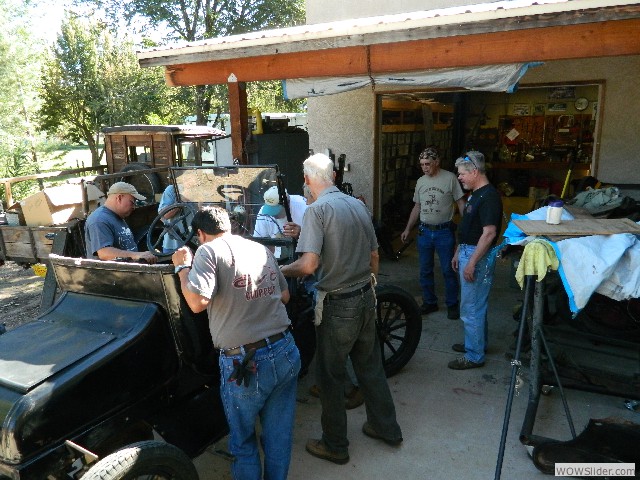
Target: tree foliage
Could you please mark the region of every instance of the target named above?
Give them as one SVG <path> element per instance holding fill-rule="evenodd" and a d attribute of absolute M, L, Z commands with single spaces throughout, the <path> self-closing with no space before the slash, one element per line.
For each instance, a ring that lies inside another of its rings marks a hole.
<path fill-rule="evenodd" d="M 158 69 L 139 69 L 131 42 L 116 41 L 104 23 L 86 21 L 73 15 L 68 15 L 62 25 L 60 33 L 44 66 L 40 93 L 42 100 L 39 116 L 41 128 L 51 134 L 75 143 L 85 142 L 91 150 L 93 166 L 99 164 L 98 134 L 103 126 L 146 122 L 150 115 L 164 116 L 161 99 L 166 89 L 162 74 Z"/>
<path fill-rule="evenodd" d="M 23 2 L 12 0 L 0 0 L 0 177 L 10 177 L 33 173 L 38 170 L 36 150 L 39 139 L 31 123 L 32 114 L 37 105 L 37 82 L 39 77 L 40 47 L 30 39 L 28 32 L 28 23 Z M 17 184 L 14 193 L 17 197 L 25 185 Z M 0 184 L 0 196 L 4 196 L 4 186 Z"/>
<path fill-rule="evenodd" d="M 133 29 L 136 33 L 149 37 L 164 31 L 160 43 L 171 43 L 177 41 L 194 41 L 261 30 L 295 25 L 304 23 L 304 0 L 128 0 L 74 0 L 77 5 L 92 4 L 105 13 L 113 25 L 124 20 L 129 28 Z M 190 97 L 199 124 L 205 123 L 209 113 L 227 109 L 226 86 L 207 85 L 188 88 L 184 89 Z M 264 86 L 265 93 L 260 92 L 261 86 L 256 87 L 253 96 L 263 104 L 271 103 L 266 110 L 275 111 L 280 108 L 289 109 L 299 109 L 300 102 L 285 102 L 282 96 L 282 89 L 279 82 L 270 82 Z M 154 41 L 147 40 L 146 46 L 154 46 Z"/>

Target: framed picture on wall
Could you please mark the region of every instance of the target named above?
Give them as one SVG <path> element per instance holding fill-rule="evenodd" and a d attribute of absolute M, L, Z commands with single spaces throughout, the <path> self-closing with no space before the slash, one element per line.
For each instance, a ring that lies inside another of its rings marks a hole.
<path fill-rule="evenodd" d="M 567 103 L 549 103 L 547 107 L 547 111 L 552 112 L 559 112 L 566 111 L 567 107 Z"/>
<path fill-rule="evenodd" d="M 533 109 L 533 115 L 544 115 L 546 110 L 546 105 L 544 104 L 538 103 L 540 104 L 534 104 Z"/>
<path fill-rule="evenodd" d="M 529 104 L 521 103 L 515 103 L 512 107 L 512 114 L 515 116 L 521 116 L 530 115 L 530 106 Z"/>
<path fill-rule="evenodd" d="M 571 86 L 561 86 L 559 87 L 554 87 L 550 89 L 548 97 L 549 100 L 566 99 L 575 99 L 575 87 Z"/>

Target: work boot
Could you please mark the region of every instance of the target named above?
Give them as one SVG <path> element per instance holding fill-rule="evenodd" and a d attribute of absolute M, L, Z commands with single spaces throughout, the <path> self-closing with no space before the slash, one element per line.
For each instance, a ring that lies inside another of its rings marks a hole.
<path fill-rule="evenodd" d="M 330 451 L 322 439 L 309 439 L 306 444 L 306 451 L 315 457 L 329 461 L 336 464 L 343 465 L 349 462 L 349 456 L 347 452 L 343 453 Z"/>
<path fill-rule="evenodd" d="M 448 368 L 456 370 L 463 370 L 483 367 L 485 362 L 478 363 L 472 362 L 465 357 L 466 356 L 462 356 L 448 363 Z"/>
<path fill-rule="evenodd" d="M 376 432 L 369 422 L 365 422 L 362 428 L 362 432 L 366 435 L 372 438 L 384 441 L 386 443 L 391 446 L 397 447 L 400 446 L 404 439 L 401 437 L 394 439 L 389 439 L 384 437 Z"/>

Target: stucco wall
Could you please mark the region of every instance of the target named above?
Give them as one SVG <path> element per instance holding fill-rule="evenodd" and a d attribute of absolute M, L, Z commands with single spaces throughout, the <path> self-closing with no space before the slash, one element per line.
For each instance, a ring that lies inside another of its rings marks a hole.
<path fill-rule="evenodd" d="M 340 154 L 346 154 L 346 164 L 350 164 L 350 171 L 344 173 L 344 181 L 352 184 L 354 196 L 363 195 L 368 204 L 372 205 L 373 180 L 375 120 L 375 97 L 370 88 L 364 88 L 350 92 L 308 99 L 308 126 L 310 146 L 316 153 L 322 153 L 329 148 L 336 156 L 336 161 Z"/>

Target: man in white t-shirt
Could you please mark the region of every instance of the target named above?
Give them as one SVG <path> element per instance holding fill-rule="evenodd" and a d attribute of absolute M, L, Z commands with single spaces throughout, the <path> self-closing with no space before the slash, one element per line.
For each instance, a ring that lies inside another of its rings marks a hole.
<path fill-rule="evenodd" d="M 291 195 L 287 194 L 287 197 L 292 218 L 292 222 L 287 221 L 285 209 L 279 202 L 279 196 L 277 186 L 273 186 L 264 193 L 264 204 L 258 213 L 255 224 L 253 236 L 258 237 L 276 238 L 291 237 L 297 239 L 300 233 L 300 226 L 307 207 L 306 201 L 304 197 L 299 195 Z M 276 258 L 282 258 L 283 254 L 280 247 L 276 247 L 275 252 Z"/>

